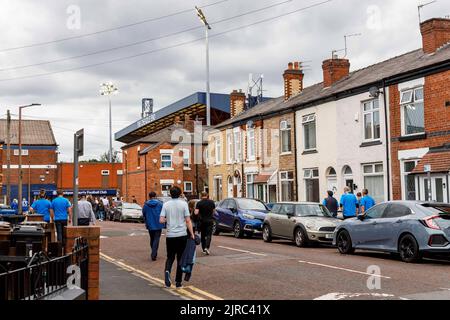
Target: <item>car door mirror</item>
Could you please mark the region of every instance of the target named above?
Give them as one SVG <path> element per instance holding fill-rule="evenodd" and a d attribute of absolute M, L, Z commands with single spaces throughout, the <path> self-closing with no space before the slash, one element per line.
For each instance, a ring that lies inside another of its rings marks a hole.
<path fill-rule="evenodd" d="M 288 218 L 292 218 L 294 215 L 294 213 L 287 212 L 289 213 L 286 214 Z"/>

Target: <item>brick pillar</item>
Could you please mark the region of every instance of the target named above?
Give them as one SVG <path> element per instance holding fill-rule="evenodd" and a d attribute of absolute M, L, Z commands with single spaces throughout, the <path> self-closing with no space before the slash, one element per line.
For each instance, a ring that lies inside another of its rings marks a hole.
<path fill-rule="evenodd" d="M 65 248 L 66 252 L 72 251 L 73 246 L 75 238 L 82 237 L 88 241 L 89 250 L 88 279 L 88 300 L 99 300 L 99 265 L 100 259 L 99 255 L 100 237 L 100 227 L 92 226 L 88 226 L 80 227 L 69 226 L 65 228 L 66 234 L 66 246 Z"/>

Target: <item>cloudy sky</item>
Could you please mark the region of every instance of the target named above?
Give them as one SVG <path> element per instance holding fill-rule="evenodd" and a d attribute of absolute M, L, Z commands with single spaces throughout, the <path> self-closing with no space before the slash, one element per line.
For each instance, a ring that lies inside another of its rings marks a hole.
<path fill-rule="evenodd" d="M 265 95 L 273 97 L 282 95 L 282 73 L 289 61 L 306 61 L 305 86 L 322 81 L 321 61 L 331 56 L 331 50 L 344 48 L 344 35 L 361 33 L 361 36 L 349 38 L 348 57 L 354 70 L 421 47 L 417 5 L 429 1 L 421 0 L 225 0 L 127 0 L 39 0 L 0 0 L 0 109 L 3 118 L 8 107 L 15 116 L 19 113 L 16 106 L 36 102 L 44 106 L 25 110 L 25 119 L 47 119 L 51 121 L 60 150 L 60 160 L 72 161 L 73 132 L 81 128 L 85 128 L 85 158 L 96 158 L 108 149 L 108 115 L 107 100 L 99 94 L 99 84 L 105 81 L 113 81 L 121 92 L 113 98 L 113 133 L 140 118 L 141 98 L 148 97 L 154 98 L 156 110 L 195 92 L 204 90 L 204 41 L 194 41 L 203 37 L 204 32 L 193 9 L 195 5 L 204 6 L 203 10 L 212 26 L 210 51 L 211 61 L 211 88 L 212 92 L 229 93 L 233 89 L 246 89 L 249 73 L 264 74 Z M 422 19 L 450 15 L 448 0 L 441 0 L 422 9 Z M 135 25 L 106 32 L 97 32 L 131 24 Z M 242 27 L 265 20 L 266 22 L 243 28 Z M 117 150 L 122 144 L 115 142 L 114 146 Z M 138 41 L 142 44 L 128 46 Z M 135 55 L 139 57 L 120 60 Z"/>

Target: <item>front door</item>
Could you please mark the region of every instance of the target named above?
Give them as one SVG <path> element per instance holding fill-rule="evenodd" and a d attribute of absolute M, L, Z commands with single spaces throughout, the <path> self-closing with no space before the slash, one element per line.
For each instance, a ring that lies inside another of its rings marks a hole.
<path fill-rule="evenodd" d="M 421 176 L 420 179 L 420 199 L 427 201 L 443 202 L 445 203 L 449 202 L 448 195 L 448 191 L 447 180 L 446 176 L 431 176 L 430 178 L 427 176 Z M 431 186 L 429 185 L 431 181 Z"/>

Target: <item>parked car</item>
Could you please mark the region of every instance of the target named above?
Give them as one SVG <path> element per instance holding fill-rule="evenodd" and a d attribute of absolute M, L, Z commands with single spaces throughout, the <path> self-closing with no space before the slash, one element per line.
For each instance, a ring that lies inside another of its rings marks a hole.
<path fill-rule="evenodd" d="M 117 208 L 122 206 L 122 202 L 120 201 L 113 201 L 113 206 L 106 210 L 105 216 L 105 220 L 114 221 L 114 216 L 117 210 L 116 210 Z"/>
<path fill-rule="evenodd" d="M 274 205 L 276 204 L 274 203 L 266 203 L 266 207 L 270 210 L 272 210 Z"/>
<path fill-rule="evenodd" d="M 262 231 L 262 224 L 268 211 L 268 209 L 262 201 L 256 199 L 240 198 L 229 198 L 220 202 L 215 211 L 214 218 L 213 233 L 217 235 L 222 231 L 233 231 L 234 236 L 237 238 L 243 237 L 244 235 L 251 236 L 255 233 L 258 233 Z"/>
<path fill-rule="evenodd" d="M 125 203 L 122 203 L 118 206 L 112 209 L 113 213 L 113 221 L 133 221 L 144 222 L 144 218 L 142 212 L 142 207 L 139 205 L 135 203 L 129 203 L 123 202 Z"/>
<path fill-rule="evenodd" d="M 424 254 L 450 254 L 450 204 L 412 201 L 392 201 L 380 204 L 370 209 L 363 215 L 342 222 L 335 230 L 333 243 L 337 246 L 340 253 L 345 254 L 351 254 L 357 249 L 371 250 L 399 254 L 401 259 L 405 262 L 415 262 L 421 259 Z"/>
<path fill-rule="evenodd" d="M 274 204 L 273 208 L 267 215 L 264 221 L 263 228 L 263 241 L 268 242 L 275 238 L 280 238 L 292 240 L 299 247 L 304 247 L 313 242 L 320 243 L 331 244 L 333 239 L 333 234 L 336 227 L 340 220 L 333 217 L 326 207 L 318 203 L 305 203 L 287 202 Z"/>

